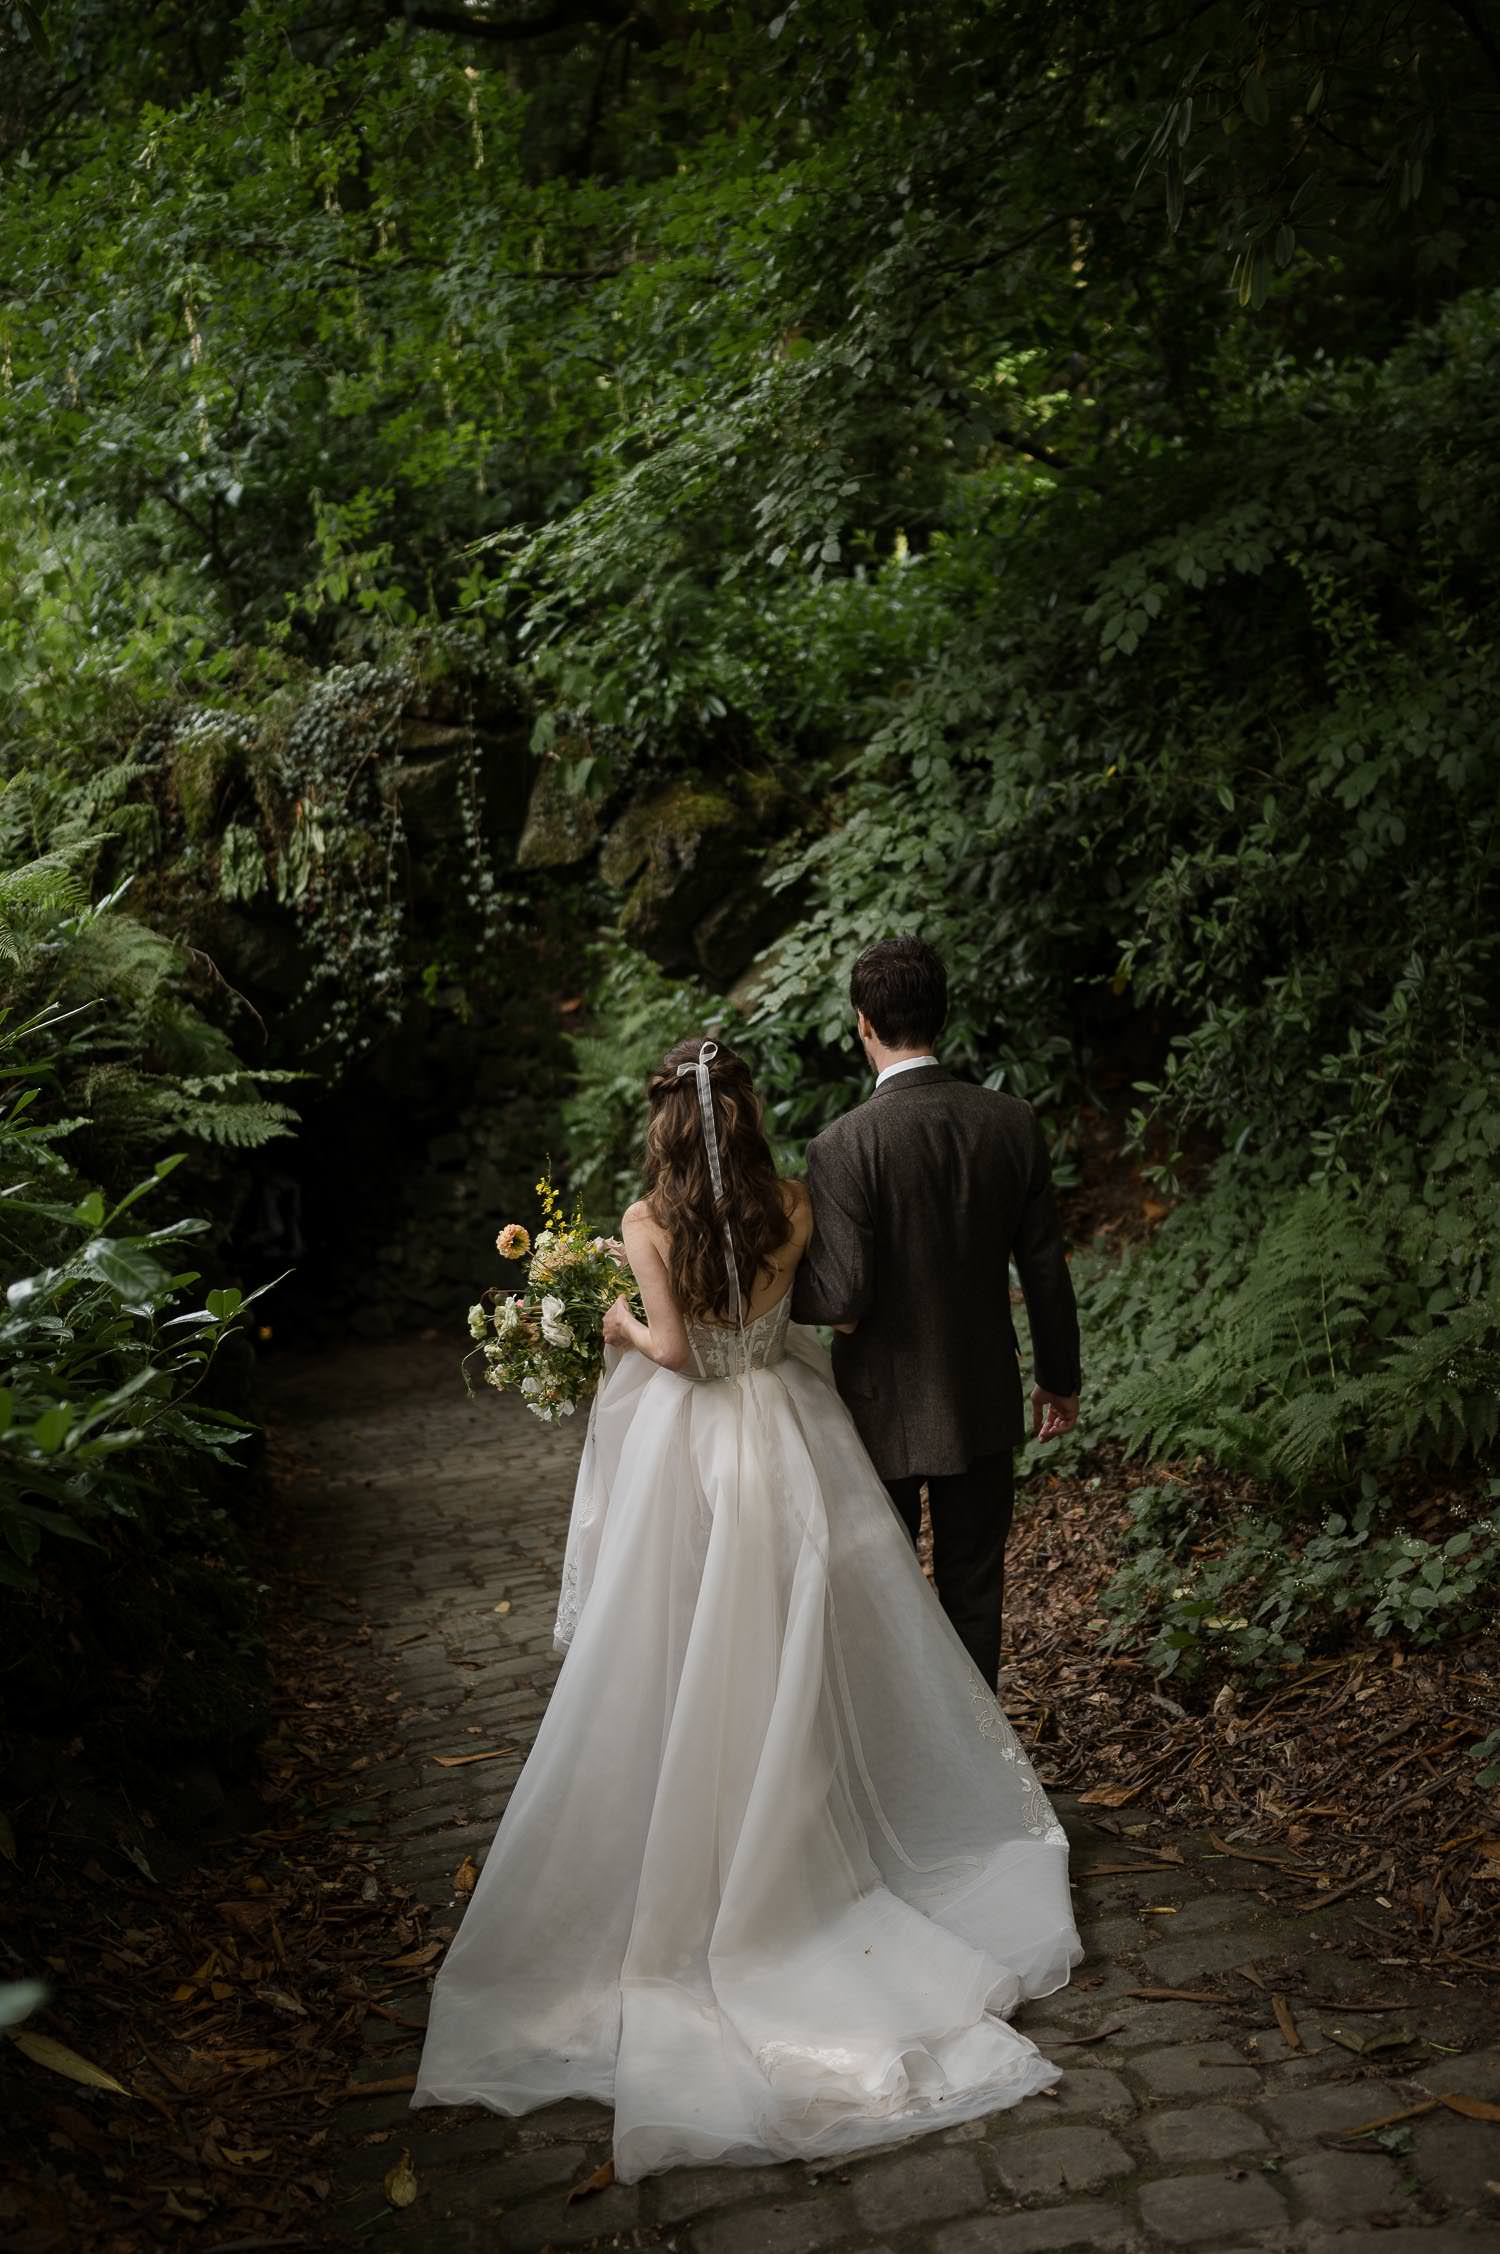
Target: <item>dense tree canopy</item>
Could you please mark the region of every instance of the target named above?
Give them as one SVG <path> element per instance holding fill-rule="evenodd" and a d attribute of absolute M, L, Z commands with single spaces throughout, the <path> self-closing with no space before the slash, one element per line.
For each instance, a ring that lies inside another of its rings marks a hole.
<path fill-rule="evenodd" d="M 412 1183 L 462 1156 L 486 1210 L 563 1133 L 571 1179 L 607 1218 L 630 1175 L 640 1070 L 660 1041 L 716 1008 L 757 1055 L 789 1146 L 853 1092 L 842 967 L 872 929 L 920 922 L 952 960 L 954 1059 L 1048 1109 L 1066 1182 L 1125 1137 L 1172 1215 L 1125 1259 L 1085 1246 L 1095 1439 L 1252 1472 L 1271 1517 L 1221 1534 L 1222 1584 L 1252 1589 L 1240 1612 L 1182 1591 L 1189 1520 L 1147 1508 L 1126 1597 L 1174 1651 L 1272 1658 L 1343 1610 L 1421 1635 L 1467 1622 L 1500 1555 L 1479 1467 L 1500 1407 L 1493 1173 L 1497 1134 L 1496 622 L 1500 622 L 1500 40 L 1483 5 L 1020 5 L 1011 0 L 496 0 L 484 7 L 258 0 L 207 10 L 11 3 L 0 119 L 0 500 L 3 921 L 16 1011 L 92 1004 L 85 1031 L 29 1036 L 53 1121 L 58 1211 L 185 1144 L 187 1182 L 256 1282 L 288 1248 L 255 1204 L 302 1183 L 321 1292 L 347 1254 L 314 1155 L 399 1094 L 410 1138 L 384 1146 L 384 1277 L 405 1318 L 459 1292 L 440 1267 L 408 1304 L 394 1281 L 442 1230 L 484 1231 Z M 1332 1501 L 1365 1512 L 1340 1579 L 1295 1573 Z M 1414 1534 L 1403 1479 L 1450 1464 L 1462 1523 Z M 62 1256 L 13 1230 L 16 1263 Z"/>

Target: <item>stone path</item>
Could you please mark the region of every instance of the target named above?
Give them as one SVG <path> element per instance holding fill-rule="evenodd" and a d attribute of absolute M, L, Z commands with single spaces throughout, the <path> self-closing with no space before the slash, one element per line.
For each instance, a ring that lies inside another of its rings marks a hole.
<path fill-rule="evenodd" d="M 1155 1868 L 1124 1825 L 1060 1797 L 1087 1957 L 1068 1990 L 1026 2009 L 1017 2022 L 1067 2069 L 1056 2094 L 841 2166 L 682 2170 L 569 2202 L 568 2195 L 609 2153 L 609 2114 L 579 2101 L 509 2121 L 478 2108 L 411 2111 L 403 2094 L 362 2096 L 341 2107 L 335 2168 L 344 2228 L 360 2246 L 399 2242 L 417 2254 L 541 2254 L 545 2248 L 659 2247 L 692 2254 L 1057 2254 L 1064 2249 L 1293 2248 L 1317 2254 L 1433 2254 L 1500 2243 L 1500 2126 L 1439 2107 L 1346 2150 L 1334 2142 L 1351 2128 L 1446 2092 L 1500 2102 L 1500 2037 L 1493 1990 L 1411 1986 L 1405 1966 L 1356 1960 L 1341 1948 L 1340 1907 L 1297 1917 L 1257 1895 L 1258 1868 L 1185 1833 L 1180 1864 Z M 544 1428 L 508 1398 L 466 1397 L 447 1343 L 362 1346 L 272 1369 L 269 1408 L 283 1441 L 308 1469 L 303 1561 L 327 1577 L 329 1615 L 352 1624 L 390 1678 L 391 1739 L 405 1750 L 351 1779 L 351 1794 L 384 1850 L 385 1879 L 432 1905 L 432 1935 L 451 1934 L 463 1910 L 452 1879 L 466 1854 L 482 1861 L 556 1675 L 549 1637 L 580 1427 Z M 420 2038 L 371 2015 L 364 2080 L 412 2071 Z M 383 2175 L 409 2147 L 420 2189 L 408 2208 L 386 2202 Z M 1227 2005 L 1141 1998 L 1133 1989 L 1210 1987 L 1233 1993 Z M 428 1976 L 418 1973 L 390 2007 L 419 2020 Z M 445 1768 L 433 1756 L 510 1747 L 504 1758 Z M 1362 2055 L 1340 2044 L 1402 2031 L 1412 2040 Z M 1295 2048 L 1277 2023 L 1273 1994 L 1292 2010 Z"/>

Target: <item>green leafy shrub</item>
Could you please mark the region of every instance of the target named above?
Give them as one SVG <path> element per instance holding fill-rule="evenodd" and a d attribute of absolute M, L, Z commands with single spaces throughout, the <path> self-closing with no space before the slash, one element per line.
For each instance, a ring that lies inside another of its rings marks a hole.
<path fill-rule="evenodd" d="M 11 1555 L 0 1558 L 0 1582 L 33 1588 L 36 1561 L 44 1535 L 95 1543 L 94 1521 L 141 1518 L 156 1490 L 191 1487 L 202 1458 L 228 1464 L 251 1428 L 244 1420 L 196 1400 L 216 1350 L 249 1301 L 235 1289 L 211 1291 L 200 1308 L 179 1305 L 198 1273 L 163 1264 L 209 1224 L 185 1217 L 153 1230 L 120 1229 L 125 1214 L 171 1173 L 178 1160 L 165 1160 L 110 1211 L 96 1190 L 71 1206 L 6 1195 L 2 1227 L 18 1209 L 64 1238 L 61 1259 L 46 1269 L 9 1280 L 0 1321 L 0 1533 Z M 8 1136 L 0 1129 L 0 1151 L 9 1159 Z"/>
<path fill-rule="evenodd" d="M 1207 1671 L 1238 1670 L 1264 1677 L 1350 1629 L 1427 1646 L 1486 1626 L 1500 1592 L 1500 1519 L 1493 1508 L 1500 1481 L 1489 1482 L 1491 1509 L 1472 1523 L 1434 1541 L 1406 1531 L 1370 1473 L 1348 1511 L 1309 1516 L 1267 1497 L 1249 1511 L 1226 1511 L 1218 1496 L 1196 1491 L 1191 1477 L 1141 1487 L 1133 1494 L 1120 1565 L 1100 1602 L 1116 1619 L 1105 1645 L 1140 1645 L 1153 1668 L 1192 1679 Z"/>
<path fill-rule="evenodd" d="M 570 1037 L 575 1082 L 563 1110 L 570 1195 L 610 1231 L 641 1190 L 646 1080 L 668 1047 L 698 1030 L 706 1035 L 721 1014 L 704 991 L 668 977 L 636 950 L 618 943 L 601 943 L 595 954 L 590 1025 Z"/>
<path fill-rule="evenodd" d="M 179 1216 L 143 1229 L 134 1216 L 182 1162 L 180 1156 L 159 1161 L 150 1174 L 112 1202 L 97 1188 L 83 1190 L 60 1148 L 81 1124 L 76 1120 L 36 1121 L 33 1110 L 57 1074 L 57 1044 L 70 1019 L 53 1007 L 18 1025 L 0 1011 L 0 1162 L 7 1185 L 0 1197 L 0 1243 L 4 1249 L 7 1293 L 0 1314 L 0 1541 L 0 1582 L 31 1589 L 45 1536 L 97 1545 L 106 1522 L 139 1520 L 161 1494 L 190 1492 L 203 1463 L 227 1464 L 251 1428 L 245 1420 L 199 1400 L 211 1363 L 250 1300 L 234 1289 L 212 1291 L 197 1308 L 181 1304 L 199 1272 L 177 1265 L 184 1247 L 209 1230 L 206 1220 Z"/>
<path fill-rule="evenodd" d="M 1284 1159 L 1223 1158 L 1202 1195 L 1179 1204 L 1149 1244 L 1117 1257 L 1097 1254 L 1079 1265 L 1087 1325 L 1095 1343 L 1090 1367 L 1092 1429 L 1159 1458 L 1207 1457 L 1230 1470 L 1279 1484 L 1294 1496 L 1334 1493 L 1399 1460 L 1452 1466 L 1482 1460 L 1500 1433 L 1500 1222 L 1492 1189 L 1500 1121 L 1500 1072 L 1479 1055 L 1430 1091 L 1439 1129 L 1417 1145 L 1386 1137 L 1367 1174 L 1300 1184 Z"/>
<path fill-rule="evenodd" d="M 1158 1479 L 1135 1493 L 1119 1569 L 1105 1600 L 1120 1639 L 1141 1639 L 1155 1664 L 1262 1666 L 1296 1657 L 1316 1639 L 1356 1630 L 1429 1644 L 1483 1626 L 1500 1584 L 1500 1545 L 1479 1476 L 1500 1435 L 1500 1245 L 1493 1188 L 1498 1105 L 1493 1059 L 1480 1053 L 1431 1087 L 1421 1144 L 1382 1133 L 1366 1177 L 1338 1172 L 1306 1184 L 1286 1158 L 1223 1157 L 1202 1194 L 1179 1203 L 1150 1241 L 1119 1256 L 1096 1251 L 1075 1263 L 1089 1345 L 1087 1435 L 1151 1457 Z M 1437 1483 L 1453 1500 L 1449 1528 L 1439 1538 L 1402 1524 L 1414 1496 Z M 1254 1504 L 1211 1500 L 1227 1473 L 1238 1495 L 1253 1481 Z"/>

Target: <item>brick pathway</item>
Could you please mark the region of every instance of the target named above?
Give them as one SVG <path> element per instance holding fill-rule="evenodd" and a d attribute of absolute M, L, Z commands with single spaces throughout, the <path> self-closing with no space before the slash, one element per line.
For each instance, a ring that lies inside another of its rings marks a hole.
<path fill-rule="evenodd" d="M 540 2254 L 544 2248 L 660 2247 L 696 2254 L 1043 2254 L 1066 2249 L 1293 2248 L 1332 2254 L 1435 2254 L 1496 2243 L 1500 2227 L 1500 2127 L 1441 2107 L 1347 2151 L 1332 2144 L 1345 2130 L 1444 2091 L 1500 2101 L 1494 1991 L 1410 1987 L 1404 1966 L 1354 1960 L 1340 1949 L 1340 1907 L 1297 1917 L 1256 1895 L 1257 1868 L 1184 1833 L 1181 1866 L 1162 1868 L 1061 1796 L 1087 1958 L 1068 1990 L 1026 2010 L 1017 2022 L 1068 2069 L 1056 2094 L 843 2166 L 684 2170 L 568 2203 L 567 2193 L 609 2154 L 608 2113 L 578 2101 L 509 2121 L 478 2108 L 411 2111 L 404 2095 L 362 2097 L 341 2107 L 335 2167 L 346 2229 L 372 2247 L 399 2241 L 414 2254 Z M 463 1909 L 451 1882 L 466 1853 L 482 1861 L 556 1674 L 549 1636 L 581 1425 L 547 1428 L 493 1393 L 467 1400 L 449 1345 L 365 1345 L 272 1369 L 270 1419 L 307 1466 L 304 1561 L 328 1576 L 330 1616 L 368 1621 L 371 1652 L 389 1674 L 392 1735 L 405 1749 L 350 1781 L 384 1855 L 386 1879 L 432 1905 L 434 1936 L 451 1934 Z M 411 2072 L 419 2039 L 371 2015 L 364 2080 Z M 408 2208 L 388 2205 L 381 2179 L 407 2146 L 421 2187 Z M 1140 1999 L 1132 1988 L 1231 1989 L 1232 2006 Z M 1399 2030 L 1410 2045 L 1362 2056 L 1338 2043 Z M 506 1756 L 455 1769 L 432 1757 L 500 1746 Z M 418 1973 L 393 2008 L 419 2019 L 428 1976 Z M 1270 1999 L 1288 1998 L 1299 2042 L 1290 2048 Z M 1338 2004 L 1379 1998 L 1387 2012 L 1341 2012 Z"/>

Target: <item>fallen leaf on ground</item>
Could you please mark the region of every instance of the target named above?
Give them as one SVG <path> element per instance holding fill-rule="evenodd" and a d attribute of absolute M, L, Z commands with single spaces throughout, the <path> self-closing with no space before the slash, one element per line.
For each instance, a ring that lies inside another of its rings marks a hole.
<path fill-rule="evenodd" d="M 472 1893 L 479 1874 L 478 1867 L 472 1855 L 466 1854 L 454 1874 L 452 1883 L 455 1893 L 466 1895 Z"/>
<path fill-rule="evenodd" d="M 1323 2032 L 1328 2038 L 1354 2054 L 1362 2056 L 1385 2050 L 1408 2047 L 1414 2039 L 1409 2029 L 1380 2030 L 1366 2036 L 1334 2026 L 1324 2025 Z"/>
<path fill-rule="evenodd" d="M 32 2030 L 24 2029 L 10 2032 L 10 2039 L 21 2052 L 38 2064 L 77 2083 L 129 2096 L 133 2094 L 114 2076 L 81 2056 L 67 2046 L 49 2036 Z"/>
<path fill-rule="evenodd" d="M 1296 2051 L 1302 2049 L 1302 2040 L 1290 2007 L 1283 1996 L 1276 1994 L 1272 1998 L 1272 2006 L 1276 2021 L 1289 2050 Z"/>
<path fill-rule="evenodd" d="M 1373 1866 L 1340 1885 L 1320 1893 L 1310 1900 L 1291 1905 L 1295 1914 L 1305 1915 L 1326 1907 L 1367 1886 L 1378 1877 L 1379 1866 Z"/>
<path fill-rule="evenodd" d="M 418 2195 L 418 2179 L 412 2166 L 409 2148 L 403 2148 L 397 2160 L 382 2178 L 386 2198 L 393 2207 L 404 2208 L 411 2205 Z"/>
<path fill-rule="evenodd" d="M 1130 1999 L 1169 2001 L 1173 2000 L 1209 2004 L 1233 2004 L 1240 2000 L 1222 1992 L 1189 1990 L 1170 1987 L 1151 1986 L 1133 1988 L 1124 1992 Z"/>
<path fill-rule="evenodd" d="M 259 1999 L 270 2004 L 277 2010 L 289 2015 L 306 2017 L 306 2008 L 301 2001 L 287 1990 L 269 1985 L 257 1986 L 254 1992 Z"/>
<path fill-rule="evenodd" d="M 1069 2047 L 1077 2047 L 1097 2042 L 1121 2031 L 1125 2023 L 1116 2022 L 1084 2035 L 1068 2038 L 1056 2038 L 1049 2041 L 1048 2048 Z"/>
<path fill-rule="evenodd" d="M 1376 2000 L 1358 2001 L 1342 1998 L 1311 1996 L 1299 1998 L 1304 2005 L 1315 2009 L 1347 2013 L 1380 2013 L 1407 2008 L 1401 2000 Z"/>
<path fill-rule="evenodd" d="M 1220 1853 L 1231 1858 L 1263 1864 L 1299 1875 L 1313 1875 L 1313 1867 L 1297 1857 L 1234 1846 L 1210 1832 L 1210 1843 Z"/>
<path fill-rule="evenodd" d="M 1342 2132 L 1341 2137 L 1345 2139 L 1360 2137 L 1381 2129 L 1419 2117 L 1437 2109 L 1440 2101 L 1435 2098 L 1431 2098 L 1377 2117 Z"/>
<path fill-rule="evenodd" d="M 431 1756 L 432 1760 L 438 1765 L 446 1767 L 458 1766 L 500 1757 L 513 1752 L 513 1747 L 507 1746 L 493 1749 L 457 1754 Z"/>
<path fill-rule="evenodd" d="M 387 1968 L 402 1969 L 416 1969 L 426 1966 L 441 1953 L 443 1945 L 441 1941 L 432 1941 L 421 1947 L 382 1962 Z"/>
<path fill-rule="evenodd" d="M 1110 1807 L 1121 1807 L 1136 1797 L 1142 1788 L 1140 1783 L 1126 1785 L 1109 1785 L 1097 1787 L 1078 1796 L 1080 1803 Z"/>
<path fill-rule="evenodd" d="M 602 2163 L 584 2180 L 570 2189 L 566 2197 L 569 2204 L 607 2189 L 615 2182 L 615 2165 L 612 2157 Z"/>
<path fill-rule="evenodd" d="M 1458 2093 L 1446 2093 L 1440 2096 L 1439 2103 L 1447 2109 L 1467 2118 L 1490 2122 L 1500 2122 L 1500 2106 L 1487 2100 Z"/>
<path fill-rule="evenodd" d="M 1098 1865 L 1081 1871 L 1078 1875 L 1085 1880 L 1106 1875 L 1134 1875 L 1147 1872 L 1159 1867 L 1169 1867 L 1173 1863 L 1181 1863 L 1182 1857 L 1164 1858 L 1157 1861 L 1144 1861 L 1133 1864 L 1122 1863 Z"/>

